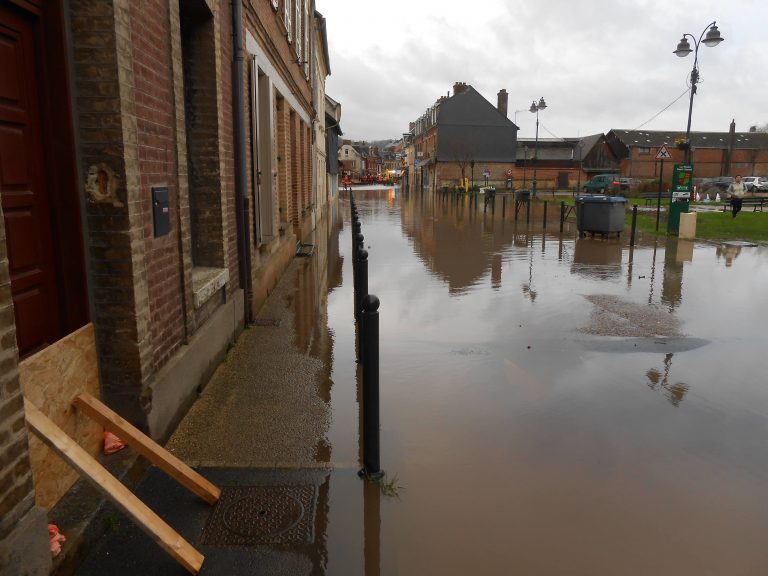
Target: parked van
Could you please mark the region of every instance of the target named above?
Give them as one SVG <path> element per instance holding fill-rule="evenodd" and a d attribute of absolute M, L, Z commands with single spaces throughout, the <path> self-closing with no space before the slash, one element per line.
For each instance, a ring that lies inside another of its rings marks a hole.
<path fill-rule="evenodd" d="M 601 174 L 592 177 L 587 181 L 583 187 L 583 191 L 588 193 L 611 194 L 619 194 L 621 187 L 620 175 L 616 174 Z"/>

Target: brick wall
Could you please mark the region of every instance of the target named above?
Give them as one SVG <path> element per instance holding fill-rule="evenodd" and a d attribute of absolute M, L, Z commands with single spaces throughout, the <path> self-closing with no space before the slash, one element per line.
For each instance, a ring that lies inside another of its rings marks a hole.
<path fill-rule="evenodd" d="M 88 201 L 86 207 L 89 236 L 87 240 L 89 256 L 95 326 L 100 360 L 100 372 L 104 397 L 123 416 L 141 426 L 146 421 L 140 399 L 149 376 L 153 353 L 151 343 L 148 287 L 145 271 L 145 200 L 142 190 L 138 148 L 138 130 L 135 107 L 129 1 L 125 0 L 110 2 L 93 2 L 89 0 L 71 0 L 69 4 L 77 95 L 75 103 L 78 120 L 80 157 L 83 171 L 87 172 L 89 166 L 104 164 L 114 173 L 119 204 Z"/>
<path fill-rule="evenodd" d="M 275 105 L 274 140 L 271 144 L 274 152 L 273 159 L 277 175 L 277 185 L 273 191 L 275 195 L 273 205 L 278 207 L 277 217 L 280 224 L 290 223 L 299 237 L 307 224 L 308 209 L 312 202 L 312 149 L 311 128 L 280 94 L 276 91 Z M 271 64 L 307 116 L 314 117 L 311 86 L 305 75 L 304 66 L 297 63 L 297 59 L 281 28 L 280 19 L 282 12 L 282 3 L 279 11 L 273 12 L 270 2 L 244 2 L 247 29 L 262 47 L 264 53 L 269 54 Z M 314 1 L 309 6 L 310 17 L 314 12 Z M 302 60 L 312 58 L 312 54 L 302 54 Z M 307 29 L 308 34 L 312 33 L 311 22 Z"/>
<path fill-rule="evenodd" d="M 723 148 L 699 148 L 693 150 L 693 160 L 695 175 L 698 178 L 740 174 L 745 175 L 761 175 L 768 172 L 768 150 L 762 150 L 736 149 L 731 160 L 730 174 L 724 174 L 727 160 L 727 150 Z M 637 178 L 657 178 L 661 163 L 654 159 L 658 149 L 653 147 L 648 154 L 641 154 L 639 148 L 633 146 L 630 150 L 630 158 L 622 160 L 622 173 Z M 671 179 L 674 164 L 684 162 L 684 152 L 673 147 L 669 147 L 673 159 L 664 163 L 665 179 Z"/>
<path fill-rule="evenodd" d="M 224 206 L 224 219 L 225 265 L 229 270 L 230 281 L 227 288 L 229 295 L 239 288 L 238 261 L 238 245 L 237 232 L 234 145 L 234 128 L 233 58 L 233 37 L 230 2 L 226 0 L 219 0 L 217 13 L 219 24 L 219 39 L 220 49 L 218 65 L 219 69 L 218 81 L 219 93 L 219 139 L 221 164 L 221 190 Z M 244 87 L 246 96 L 246 111 L 247 109 L 247 87 Z M 248 75 L 243 75 L 247 82 Z"/>
<path fill-rule="evenodd" d="M 169 195 L 171 222 L 176 223 L 178 206 L 174 110 L 170 41 L 170 23 L 166 0 L 145 0 L 140 3 L 132 3 L 130 7 L 134 92 L 138 142 L 138 164 L 143 205 L 144 236 L 149 309 L 152 319 L 151 327 L 152 341 L 152 371 L 157 371 L 178 348 L 184 339 L 184 314 L 180 295 L 181 277 L 178 231 L 174 225 L 170 234 L 154 238 L 151 186 L 167 186 Z"/>
<path fill-rule="evenodd" d="M 16 524 L 34 505 L 34 498 L 28 451 L 27 437 L 23 409 L 23 398 L 20 385 L 18 369 L 18 350 L 16 344 L 15 325 L 11 294 L 3 215 L 0 206 L 0 539 L 4 538 Z"/>

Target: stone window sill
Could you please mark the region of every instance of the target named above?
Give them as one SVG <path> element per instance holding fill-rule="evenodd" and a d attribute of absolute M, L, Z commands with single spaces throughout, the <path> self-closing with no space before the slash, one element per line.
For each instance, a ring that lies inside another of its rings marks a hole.
<path fill-rule="evenodd" d="M 192 271 L 192 282 L 194 298 L 194 305 L 196 309 L 200 307 L 229 282 L 229 271 L 225 268 L 195 267 Z"/>

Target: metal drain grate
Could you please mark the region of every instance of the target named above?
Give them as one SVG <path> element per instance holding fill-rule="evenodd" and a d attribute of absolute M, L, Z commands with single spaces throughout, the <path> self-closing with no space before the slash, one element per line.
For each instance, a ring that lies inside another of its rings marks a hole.
<path fill-rule="evenodd" d="M 275 327 L 279 327 L 281 324 L 281 319 L 265 318 L 258 318 L 253 320 L 253 324 L 256 326 Z"/>
<path fill-rule="evenodd" d="M 273 544 L 304 544 L 311 543 L 313 539 L 314 510 L 316 498 L 314 485 L 277 487 L 248 486 L 222 487 L 221 495 L 203 532 L 201 544 L 215 546 Z"/>

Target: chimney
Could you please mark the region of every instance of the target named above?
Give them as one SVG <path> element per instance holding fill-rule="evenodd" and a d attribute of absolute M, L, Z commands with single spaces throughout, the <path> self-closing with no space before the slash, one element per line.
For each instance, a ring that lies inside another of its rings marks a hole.
<path fill-rule="evenodd" d="M 729 175 L 731 171 L 731 165 L 736 138 L 735 131 L 735 119 L 733 119 L 730 125 L 729 133 L 728 146 L 725 163 L 724 170 L 724 175 Z"/>
<path fill-rule="evenodd" d="M 501 114 L 503 114 L 506 118 L 508 115 L 508 94 L 505 89 L 501 89 L 498 93 L 497 104 L 497 108 Z"/>
<path fill-rule="evenodd" d="M 453 87 L 454 95 L 454 96 L 459 94 L 465 91 L 467 87 L 466 83 L 462 82 L 455 82 Z"/>

